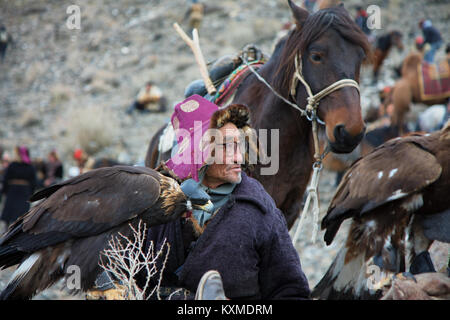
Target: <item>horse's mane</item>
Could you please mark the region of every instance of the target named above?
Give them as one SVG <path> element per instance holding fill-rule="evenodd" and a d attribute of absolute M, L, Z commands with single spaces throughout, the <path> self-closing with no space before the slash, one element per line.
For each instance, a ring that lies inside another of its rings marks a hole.
<path fill-rule="evenodd" d="M 329 27 L 338 32 L 344 39 L 359 46 L 363 49 L 366 56 L 370 58 L 371 54 L 370 45 L 365 34 L 362 31 L 354 22 L 344 7 L 340 6 L 320 10 L 313 14 L 308 16 L 300 30 L 298 27 L 291 32 L 288 37 L 280 58 L 281 63 L 279 65 L 275 75 L 273 84 L 276 90 L 284 96 L 287 96 L 295 69 L 294 59 L 298 53 L 303 54 L 307 47 L 311 43 L 321 36 Z"/>

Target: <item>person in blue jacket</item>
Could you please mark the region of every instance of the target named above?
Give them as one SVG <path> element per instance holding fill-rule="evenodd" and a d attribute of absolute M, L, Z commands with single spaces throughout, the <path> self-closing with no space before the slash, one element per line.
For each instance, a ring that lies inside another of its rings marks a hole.
<path fill-rule="evenodd" d="M 421 20 L 419 23 L 419 27 L 421 28 L 424 38 L 424 43 L 430 45 L 430 49 L 426 52 L 423 59 L 429 63 L 433 63 L 436 52 L 438 51 L 443 44 L 441 33 L 433 26 L 431 20 Z"/>

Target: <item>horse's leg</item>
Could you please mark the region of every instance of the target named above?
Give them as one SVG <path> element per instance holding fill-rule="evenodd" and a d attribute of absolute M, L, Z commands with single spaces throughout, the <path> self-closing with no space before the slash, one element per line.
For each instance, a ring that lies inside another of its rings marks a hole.
<path fill-rule="evenodd" d="M 155 165 L 157 161 L 158 151 L 157 149 L 152 148 L 152 146 L 150 145 L 146 155 L 145 162 L 145 166 L 151 168 L 155 168 Z"/>
<path fill-rule="evenodd" d="M 378 79 L 379 71 L 383 62 L 386 57 L 388 52 L 387 51 L 383 51 L 379 49 L 376 49 L 374 55 L 373 75 L 374 82 L 375 81 Z"/>
<path fill-rule="evenodd" d="M 151 140 L 149 146 L 147 150 L 145 161 L 145 166 L 151 168 L 156 168 L 158 160 L 158 156 L 159 152 L 158 148 L 160 139 L 161 136 L 165 127 L 164 125 L 162 128 L 158 130 Z"/>
<path fill-rule="evenodd" d="M 278 207 L 283 213 L 286 219 L 287 224 L 289 230 L 293 226 L 296 220 L 299 216 L 302 208 L 302 203 L 303 195 L 298 188 L 293 188 L 295 189 L 290 190 L 281 206 Z"/>

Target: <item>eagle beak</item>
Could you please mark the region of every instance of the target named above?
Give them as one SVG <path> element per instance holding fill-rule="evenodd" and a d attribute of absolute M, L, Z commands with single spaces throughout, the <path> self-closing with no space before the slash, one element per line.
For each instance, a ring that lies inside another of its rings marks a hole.
<path fill-rule="evenodd" d="M 192 205 L 193 209 L 201 210 L 204 211 L 208 212 L 212 212 L 214 207 L 213 203 L 209 200 L 205 201 L 207 202 L 203 201 L 201 202 L 204 204 L 195 203 L 192 200 Z"/>

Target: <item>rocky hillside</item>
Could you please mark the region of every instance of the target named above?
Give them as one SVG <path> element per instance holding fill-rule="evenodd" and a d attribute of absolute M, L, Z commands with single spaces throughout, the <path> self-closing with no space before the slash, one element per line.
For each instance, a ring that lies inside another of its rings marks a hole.
<path fill-rule="evenodd" d="M 188 1 L 148 1 L 128 0 L 119 2 L 113 1 L 2 1 L 1 18 L 7 26 L 15 41 L 0 69 L 0 84 L 1 110 L 0 143 L 10 150 L 17 143 L 29 144 L 33 156 L 43 156 L 52 148 L 58 148 L 68 160 L 71 150 L 83 143 L 77 135 L 85 129 L 92 131 L 92 140 L 100 145 L 92 150 L 100 154 L 115 157 L 121 156 L 132 162 L 138 162 L 143 160 L 148 142 L 155 130 L 170 117 L 170 110 L 166 114 L 126 116 L 124 112 L 141 86 L 148 80 L 155 81 L 168 98 L 170 106 L 182 99 L 185 86 L 191 81 L 199 77 L 199 72 L 190 50 L 173 29 L 172 24 L 177 21 L 187 32 L 189 23 L 184 18 L 188 5 Z M 223 55 L 235 53 L 247 43 L 254 42 L 268 50 L 276 33 L 283 23 L 291 19 L 285 2 L 267 1 L 263 2 L 245 1 L 238 5 L 235 1 L 209 1 L 205 18 L 199 31 L 202 49 L 207 60 L 212 60 Z M 65 24 L 69 16 L 65 11 L 70 4 L 78 4 L 81 10 L 81 30 L 69 30 Z"/>
<path fill-rule="evenodd" d="M 148 80 L 156 81 L 167 97 L 171 106 L 182 99 L 185 86 L 200 75 L 190 50 L 174 31 L 172 24 L 177 22 L 188 31 L 186 16 L 188 1 L 177 0 L 163 1 L 126 0 L 119 2 L 110 0 L 92 1 L 0 1 L 0 19 L 6 25 L 15 42 L 8 50 L 5 63 L 0 66 L 0 145 L 10 150 L 18 143 L 28 144 L 34 157 L 42 157 L 52 148 L 58 149 L 67 161 L 73 148 L 87 144 L 85 136 L 92 140 L 89 148 L 96 153 L 132 162 L 142 162 L 150 138 L 157 128 L 170 117 L 170 109 L 164 114 L 126 116 L 124 112 L 141 86 Z M 246 44 L 255 43 L 269 54 L 276 34 L 291 17 L 286 0 L 264 0 L 218 1 L 207 1 L 206 15 L 199 31 L 202 49 L 208 62 L 223 55 L 236 53 Z M 422 1 L 390 1 L 390 8 L 382 7 L 382 31 L 396 28 L 402 30 L 409 40 L 418 33 L 416 20 L 409 17 L 432 16 L 437 26 L 448 30 L 448 10 L 443 10 L 446 1 L 438 1 L 433 5 L 422 6 Z M 72 4 L 78 5 L 81 11 L 81 30 L 70 30 L 66 24 L 69 17 L 65 10 Z M 363 108 L 373 103 L 375 86 L 363 86 Z M 352 14 L 355 1 L 345 1 Z M 385 82 L 393 81 L 391 73 L 386 72 Z M 394 52 L 390 60 L 398 61 Z M 386 1 L 371 1 L 381 5 Z M 386 61 L 387 71 L 391 61 Z"/>
<path fill-rule="evenodd" d="M 78 147 L 90 148 L 94 156 L 106 156 L 130 163 L 142 163 L 151 137 L 159 127 L 170 119 L 172 106 L 183 98 L 185 86 L 200 76 L 191 51 L 174 30 L 172 24 L 177 21 L 187 32 L 189 26 L 185 17 L 189 2 L 185 0 L 88 0 L 16 0 L 12 1 L 0 0 L 0 19 L 6 26 L 15 42 L 7 50 L 5 62 L 0 65 L 0 145 L 11 153 L 14 145 L 23 144 L 30 146 L 32 157 L 43 157 L 55 147 L 66 164 L 71 164 L 71 152 Z M 202 50 L 207 61 L 211 61 L 224 55 L 237 53 L 245 44 L 254 43 L 270 54 L 274 39 L 285 23 L 292 19 L 286 0 L 208 0 L 205 17 L 199 31 Z M 412 46 L 414 37 L 420 34 L 417 24 L 420 18 L 430 18 L 442 32 L 446 42 L 450 41 L 448 25 L 450 12 L 448 1 L 429 1 L 415 0 L 373 0 L 369 3 L 380 5 L 382 30 L 375 30 L 376 35 L 396 28 L 403 32 L 407 50 L 401 53 L 394 51 L 385 62 L 378 85 L 371 84 L 370 69 L 364 68 L 362 75 L 362 111 L 378 104 L 377 89 L 394 83 L 392 67 L 397 66 Z M 308 243 L 309 235 L 305 235 L 297 245 L 305 272 L 312 286 L 323 276 L 343 239 L 342 231 L 333 246 L 326 248 L 322 242 L 312 245 Z M 166 113 L 145 115 L 135 113 L 130 116 L 125 113 L 140 87 L 148 80 L 154 81 L 163 91 L 168 100 L 169 109 Z M 334 191 L 334 174 L 326 171 L 321 178 L 321 210 L 323 215 Z M 70 5 L 78 5 L 81 11 L 81 30 L 68 30 L 66 23 L 69 16 L 66 11 Z M 65 298 L 56 291 L 45 292 L 40 298 Z M 354 14 L 355 5 L 365 1 L 346 0 L 346 7 Z M 4 283 L 6 270 L 0 277 L 0 289 Z"/>

